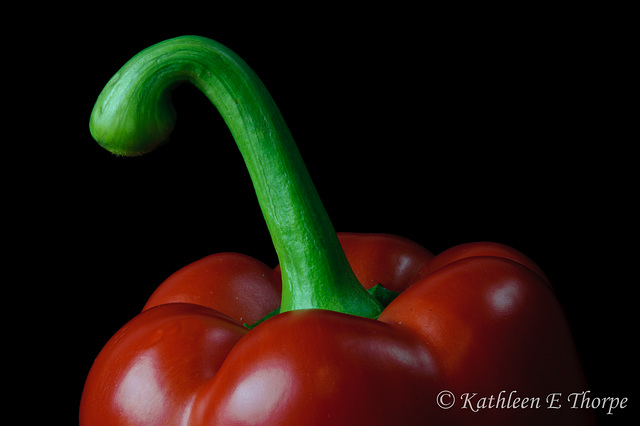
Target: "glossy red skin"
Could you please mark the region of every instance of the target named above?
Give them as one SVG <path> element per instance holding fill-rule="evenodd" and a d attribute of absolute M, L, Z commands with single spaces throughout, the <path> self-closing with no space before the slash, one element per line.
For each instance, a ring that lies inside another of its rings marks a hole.
<path fill-rule="evenodd" d="M 199 261 L 177 272 L 154 294 L 143 311 L 114 336 L 100 353 L 88 377 L 81 403 L 80 425 L 140 424 L 151 425 L 269 424 L 278 425 L 330 425 L 447 424 L 538 425 L 593 424 L 593 414 L 585 410 L 546 410 L 545 397 L 552 392 L 572 393 L 587 389 L 564 314 L 544 279 L 521 264 L 526 258 L 513 249 L 475 244 L 436 257 L 411 241 L 387 235 L 339 234 L 340 239 L 352 267 L 366 288 L 378 283 L 403 293 L 384 310 L 378 321 L 328 311 L 312 310 L 289 312 L 275 316 L 249 332 L 237 322 L 240 318 L 259 318 L 269 312 L 268 304 L 238 303 L 249 292 L 269 295 L 279 285 L 277 271 L 273 275 L 246 256 L 225 254 L 218 258 Z M 436 394 L 448 389 L 458 396 L 469 391 L 484 396 L 497 395 L 501 391 L 517 391 L 518 396 L 541 397 L 543 408 L 535 410 L 498 409 L 475 412 L 460 409 L 460 404 L 447 411 L 436 406 Z M 203 285 L 198 265 L 209 269 L 217 263 L 234 285 L 226 286 L 223 274 Z M 224 313 L 227 307 L 236 321 L 215 310 L 196 303 L 208 303 Z M 248 273 L 232 265 L 251 265 Z M 499 252 L 513 261 L 494 256 Z"/>
<path fill-rule="evenodd" d="M 551 288 L 551 284 L 541 268 L 528 257 L 522 253 L 506 245 L 490 242 L 478 242 L 474 243 L 466 243 L 457 245 L 446 250 L 441 253 L 427 265 L 428 272 L 422 271 L 420 273 L 426 276 L 428 273 L 432 273 L 441 268 L 460 259 L 479 256 L 488 256 L 509 259 L 519 263 L 534 272 Z"/>
<path fill-rule="evenodd" d="M 569 409 L 566 397 L 571 393 L 588 389 L 564 314 L 552 291 L 540 277 L 529 269 L 509 259 L 487 256 L 477 256 L 460 259 L 440 268 L 404 292 L 383 311 L 378 321 L 399 325 L 413 331 L 432 353 L 442 371 L 445 388 L 458 397 L 466 393 L 477 393 L 476 401 L 482 397 L 498 396 L 502 390 L 505 400 L 511 391 L 516 391 L 518 397 L 540 397 L 540 409 L 487 409 L 476 412 L 460 409 L 461 401 L 450 412 L 462 424 L 519 425 L 594 425 L 594 414 L 588 410 Z M 563 410 L 548 409 L 546 397 L 553 392 L 562 392 Z"/>
<path fill-rule="evenodd" d="M 415 337 L 397 328 L 381 322 L 328 311 L 288 311 L 267 321 L 256 328 L 233 349 L 217 376 L 200 390 L 192 415 L 193 424 L 247 425 L 354 425 L 363 424 L 390 425 L 394 424 L 411 425 L 425 424 L 425 420 L 433 416 L 431 407 L 424 402 L 435 400 L 437 389 L 441 388 L 438 367 L 427 348 L 420 344 Z"/>
<path fill-rule="evenodd" d="M 80 425 L 182 425 L 188 418 L 193 398 L 200 386 L 212 379 L 235 344 L 247 333 L 246 329 L 229 318 L 209 308 L 191 304 L 168 304 L 145 311 L 132 319 L 109 340 L 96 359 L 85 384 L 80 409 Z"/>
<path fill-rule="evenodd" d="M 434 257 L 432 253 L 421 246 L 410 240 L 401 237 L 385 234 L 338 233 L 341 245 L 356 276 L 363 286 L 368 289 L 380 283 L 389 290 L 397 292 L 402 292 L 417 280 L 417 276 L 423 268 L 427 267 Z"/>
<path fill-rule="evenodd" d="M 224 313 L 241 324 L 252 324 L 280 306 L 281 292 L 281 276 L 263 263 L 249 256 L 236 253 L 218 253 L 203 258 L 184 267 L 169 277 L 156 289 L 147 302 L 143 310 L 167 303 L 189 303 L 208 307 Z"/>

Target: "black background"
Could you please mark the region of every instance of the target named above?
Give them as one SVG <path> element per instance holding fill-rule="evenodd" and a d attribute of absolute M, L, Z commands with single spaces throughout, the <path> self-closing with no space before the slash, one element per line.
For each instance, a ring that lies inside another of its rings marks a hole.
<path fill-rule="evenodd" d="M 114 157 L 94 143 L 88 131 L 89 113 L 104 84 L 130 57 L 152 44 L 177 35 L 195 34 L 213 38 L 238 53 L 260 76 L 284 114 L 337 231 L 394 233 L 410 238 L 436 253 L 462 242 L 489 240 L 514 246 L 535 260 L 551 279 L 569 321 L 594 396 L 630 397 L 629 409 L 599 418 L 602 425 L 627 421 L 638 402 L 630 376 L 637 320 L 631 313 L 637 251 L 636 173 L 626 127 L 631 123 L 629 28 L 624 21 L 624 11 L 570 10 L 405 9 L 398 7 L 351 11 L 327 6 L 279 9 L 268 7 L 198 13 L 179 9 L 133 15 L 127 8 L 90 12 L 77 19 L 51 20 L 45 28 L 31 24 L 25 30 L 39 34 L 36 42 L 14 33 L 12 45 L 29 65 L 13 72 L 20 90 L 7 124 L 22 131 L 5 136 L 21 153 L 4 157 L 9 210 L 8 233 L 16 232 L 7 269 L 19 271 L 9 303 L 22 311 L 12 352 L 24 360 L 23 353 L 40 358 L 24 368 L 26 392 L 52 404 L 46 415 L 75 424 L 84 379 L 101 347 L 129 319 L 138 313 L 155 287 L 178 268 L 214 252 L 234 251 L 251 255 L 271 265 L 278 264 L 242 159 L 215 108 L 194 88 L 182 85 L 173 95 L 179 118 L 171 142 L 152 153 L 136 159 Z"/>

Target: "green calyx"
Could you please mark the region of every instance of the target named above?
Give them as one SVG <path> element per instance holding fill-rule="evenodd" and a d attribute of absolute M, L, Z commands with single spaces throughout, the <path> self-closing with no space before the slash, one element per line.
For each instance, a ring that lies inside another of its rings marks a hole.
<path fill-rule="evenodd" d="M 142 51 L 123 66 L 102 91 L 91 114 L 90 133 L 105 148 L 116 155 L 135 156 L 150 152 L 166 141 L 175 124 L 176 116 L 170 97 L 171 90 L 178 84 L 188 82 L 200 89 L 216 107 L 231 131 L 249 171 L 258 200 L 279 258 L 283 281 L 281 312 L 302 309 L 326 309 L 376 319 L 382 311 L 382 305 L 361 286 L 352 271 L 293 139 L 276 105 L 261 81 L 243 60 L 230 50 L 213 40 L 194 36 L 184 36 L 161 42 Z"/>
<path fill-rule="evenodd" d="M 367 292 L 377 300 L 383 308 L 386 308 L 400 293 L 384 288 L 381 284 L 378 284 L 368 289 Z M 246 328 L 252 329 L 272 317 L 280 313 L 280 308 L 278 308 L 273 311 L 269 313 L 264 317 L 252 324 L 243 323 Z"/>

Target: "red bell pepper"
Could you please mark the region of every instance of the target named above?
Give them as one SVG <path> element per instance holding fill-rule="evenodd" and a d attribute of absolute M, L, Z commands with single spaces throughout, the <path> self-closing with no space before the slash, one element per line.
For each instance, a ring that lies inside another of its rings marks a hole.
<path fill-rule="evenodd" d="M 274 270 L 248 256 L 230 253 L 212 255 L 183 268 L 167 279 L 151 296 L 143 311 L 119 330 L 100 352 L 87 378 L 80 405 L 80 425 L 315 425 L 425 425 L 430 424 L 479 425 L 590 425 L 594 422 L 591 410 L 570 408 L 566 396 L 588 389 L 565 317 L 546 276 L 530 259 L 512 248 L 490 242 L 459 245 L 434 257 L 428 250 L 404 238 L 379 234 L 336 234 L 278 109 L 257 76 L 238 56 L 214 41 L 197 37 L 180 37 L 151 46 L 128 62 L 106 85 L 91 115 L 91 133 L 104 147 L 119 155 L 138 155 L 154 149 L 166 139 L 176 119 L 168 94 L 179 81 L 194 83 L 215 104 L 231 130 L 247 166 L 281 264 Z"/>

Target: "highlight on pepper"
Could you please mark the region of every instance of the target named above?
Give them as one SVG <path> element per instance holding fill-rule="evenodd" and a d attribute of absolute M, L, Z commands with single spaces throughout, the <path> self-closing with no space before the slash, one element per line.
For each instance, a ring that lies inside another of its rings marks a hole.
<path fill-rule="evenodd" d="M 188 265 L 168 277 L 150 296 L 145 306 L 105 344 L 89 372 L 80 403 L 80 425 L 87 426 L 124 424 L 167 425 L 448 425 L 594 425 L 593 410 L 565 404 L 544 410 L 544 396 L 580 394 L 589 392 L 567 321 L 547 277 L 532 260 L 512 247 L 488 242 L 461 244 L 436 255 L 407 238 L 385 234 L 336 233 L 284 120 L 264 84 L 240 57 L 214 40 L 191 35 L 167 40 L 145 49 L 124 65 L 104 87 L 90 117 L 90 132 L 100 145 L 116 155 L 141 156 L 164 143 L 175 124 L 176 114 L 171 103 L 171 91 L 182 82 L 196 86 L 215 106 L 227 124 L 245 162 L 280 263 L 275 269 L 252 257 L 235 253 L 216 253 Z M 481 409 L 481 398 L 489 395 L 503 402 L 495 409 Z M 528 397 L 526 409 L 513 409 L 518 396 Z"/>

